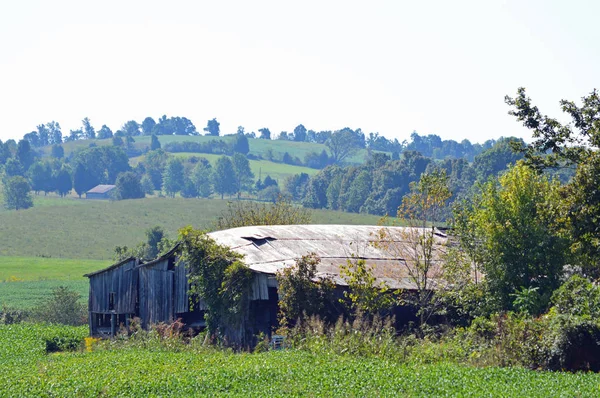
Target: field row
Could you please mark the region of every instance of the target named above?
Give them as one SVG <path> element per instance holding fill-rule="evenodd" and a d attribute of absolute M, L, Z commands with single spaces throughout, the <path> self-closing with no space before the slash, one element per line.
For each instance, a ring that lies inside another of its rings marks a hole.
<path fill-rule="evenodd" d="M 538 372 L 519 368 L 476 368 L 444 363 L 428 365 L 408 364 L 378 359 L 346 356 L 321 356 L 306 352 L 292 350 L 254 354 L 238 354 L 202 349 L 174 352 L 166 350 L 137 348 L 86 352 L 47 354 L 45 342 L 54 332 L 63 339 L 85 336 L 85 328 L 58 328 L 35 325 L 0 326 L 0 397 L 25 396 L 211 396 L 216 395 L 249 396 L 428 396 L 569 397 L 597 396 L 600 383 L 600 375 L 591 373 Z"/>

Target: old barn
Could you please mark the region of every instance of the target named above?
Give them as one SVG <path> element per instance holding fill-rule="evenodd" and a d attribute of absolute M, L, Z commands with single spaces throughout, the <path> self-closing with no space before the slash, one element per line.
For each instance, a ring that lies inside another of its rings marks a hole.
<path fill-rule="evenodd" d="M 338 225 L 281 225 L 243 227 L 214 232 L 209 234 L 217 243 L 228 247 L 242 255 L 244 264 L 254 272 L 246 325 L 254 332 L 264 331 L 267 335 L 277 323 L 277 281 L 275 276 L 280 269 L 293 265 L 300 256 L 315 252 L 321 260 L 317 275 L 331 278 L 337 286 L 343 289 L 346 283 L 340 275 L 339 266 L 350 260 L 363 259 L 372 267 L 374 276 L 393 289 L 416 290 L 415 282 L 408 271 L 419 255 L 417 245 L 418 237 L 425 230 L 417 228 Z M 139 317 L 143 327 L 160 322 L 171 322 L 179 317 L 188 325 L 202 326 L 204 313 L 201 303 L 190 310 L 186 267 L 177 264 L 175 248 L 168 253 L 150 262 L 130 258 L 102 270 L 85 275 L 90 279 L 89 308 L 90 335 L 114 335 L 119 325 L 127 326 L 132 318 Z M 436 230 L 434 235 L 433 266 L 429 272 L 433 287 L 441 270 L 440 254 L 444 252 L 447 239 L 446 235 Z"/>

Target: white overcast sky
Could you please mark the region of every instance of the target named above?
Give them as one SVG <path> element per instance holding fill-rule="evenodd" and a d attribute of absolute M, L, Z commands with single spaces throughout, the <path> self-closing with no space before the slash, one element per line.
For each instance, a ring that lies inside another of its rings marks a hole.
<path fill-rule="evenodd" d="M 414 129 L 420 134 L 438 134 L 444 139 L 480 141 L 510 135 L 531 137 L 507 112 L 504 95 L 514 95 L 519 86 L 525 86 L 533 100 L 546 113 L 558 116 L 560 98 L 577 100 L 599 85 L 600 72 L 600 1 L 495 1 L 491 0 L 395 1 L 262 1 L 111 1 L 26 1 L 0 0 L 0 139 L 20 138 L 39 124 L 55 120 L 61 124 L 64 135 L 81 125 L 82 118 L 89 117 L 97 130 L 103 123 L 116 130 L 127 120 L 141 121 L 147 116 L 186 116 L 194 122 L 200 132 L 210 118 L 217 117 L 223 133 L 233 133 L 240 124 L 250 132 L 266 126 L 275 134 L 291 130 L 300 123 L 313 130 L 333 130 L 348 126 L 402 140 L 408 138 Z"/>

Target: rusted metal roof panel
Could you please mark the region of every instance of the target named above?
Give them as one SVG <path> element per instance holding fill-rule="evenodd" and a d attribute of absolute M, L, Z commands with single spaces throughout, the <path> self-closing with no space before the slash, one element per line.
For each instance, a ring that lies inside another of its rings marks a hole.
<path fill-rule="evenodd" d="M 386 283 L 389 287 L 409 289 L 415 288 L 408 271 L 417 259 L 418 237 L 430 229 L 399 227 L 361 226 L 352 225 L 282 225 L 278 226 L 259 226 L 243 227 L 213 232 L 209 234 L 218 243 L 231 248 L 244 256 L 244 263 L 251 269 L 259 273 L 274 274 L 286 267 L 292 266 L 299 257 L 314 252 L 321 260 L 318 269 L 319 275 L 331 277 L 337 285 L 346 285 L 345 281 L 340 276 L 339 266 L 353 259 L 364 259 L 369 266 L 373 267 L 373 274 L 378 280 Z M 434 235 L 433 266 L 429 276 L 435 278 L 441 268 L 441 256 L 445 249 L 447 239 L 446 235 L 436 230 Z"/>

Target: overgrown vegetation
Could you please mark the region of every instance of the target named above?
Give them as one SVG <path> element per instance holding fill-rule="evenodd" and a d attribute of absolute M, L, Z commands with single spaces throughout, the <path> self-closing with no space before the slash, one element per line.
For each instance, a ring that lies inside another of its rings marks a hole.
<path fill-rule="evenodd" d="M 274 203 L 259 203 L 251 201 L 236 201 L 228 202 L 227 207 L 218 218 L 215 224 L 215 229 L 220 230 L 245 226 L 266 225 L 278 225 L 311 224 L 311 212 L 304 208 L 295 205 L 286 197 L 280 195 Z"/>
<path fill-rule="evenodd" d="M 279 306 L 280 311 L 278 316 L 280 324 L 283 328 L 288 328 L 303 318 L 319 315 L 326 317 L 331 313 L 329 306 L 335 303 L 333 292 L 335 286 L 328 278 L 317 278 L 316 272 L 320 259 L 313 253 L 300 257 L 293 266 L 285 268 L 277 274 Z"/>
<path fill-rule="evenodd" d="M 197 306 L 201 299 L 207 309 L 205 315 L 207 327 L 207 339 L 217 343 L 223 343 L 237 348 L 249 344 L 249 340 L 254 336 L 248 336 L 246 332 L 244 315 L 248 305 L 248 294 L 253 275 L 251 271 L 240 261 L 241 256 L 230 249 L 219 245 L 204 232 L 185 227 L 180 230 L 179 239 L 181 246 L 181 260 L 189 266 L 189 273 L 190 293 Z"/>

